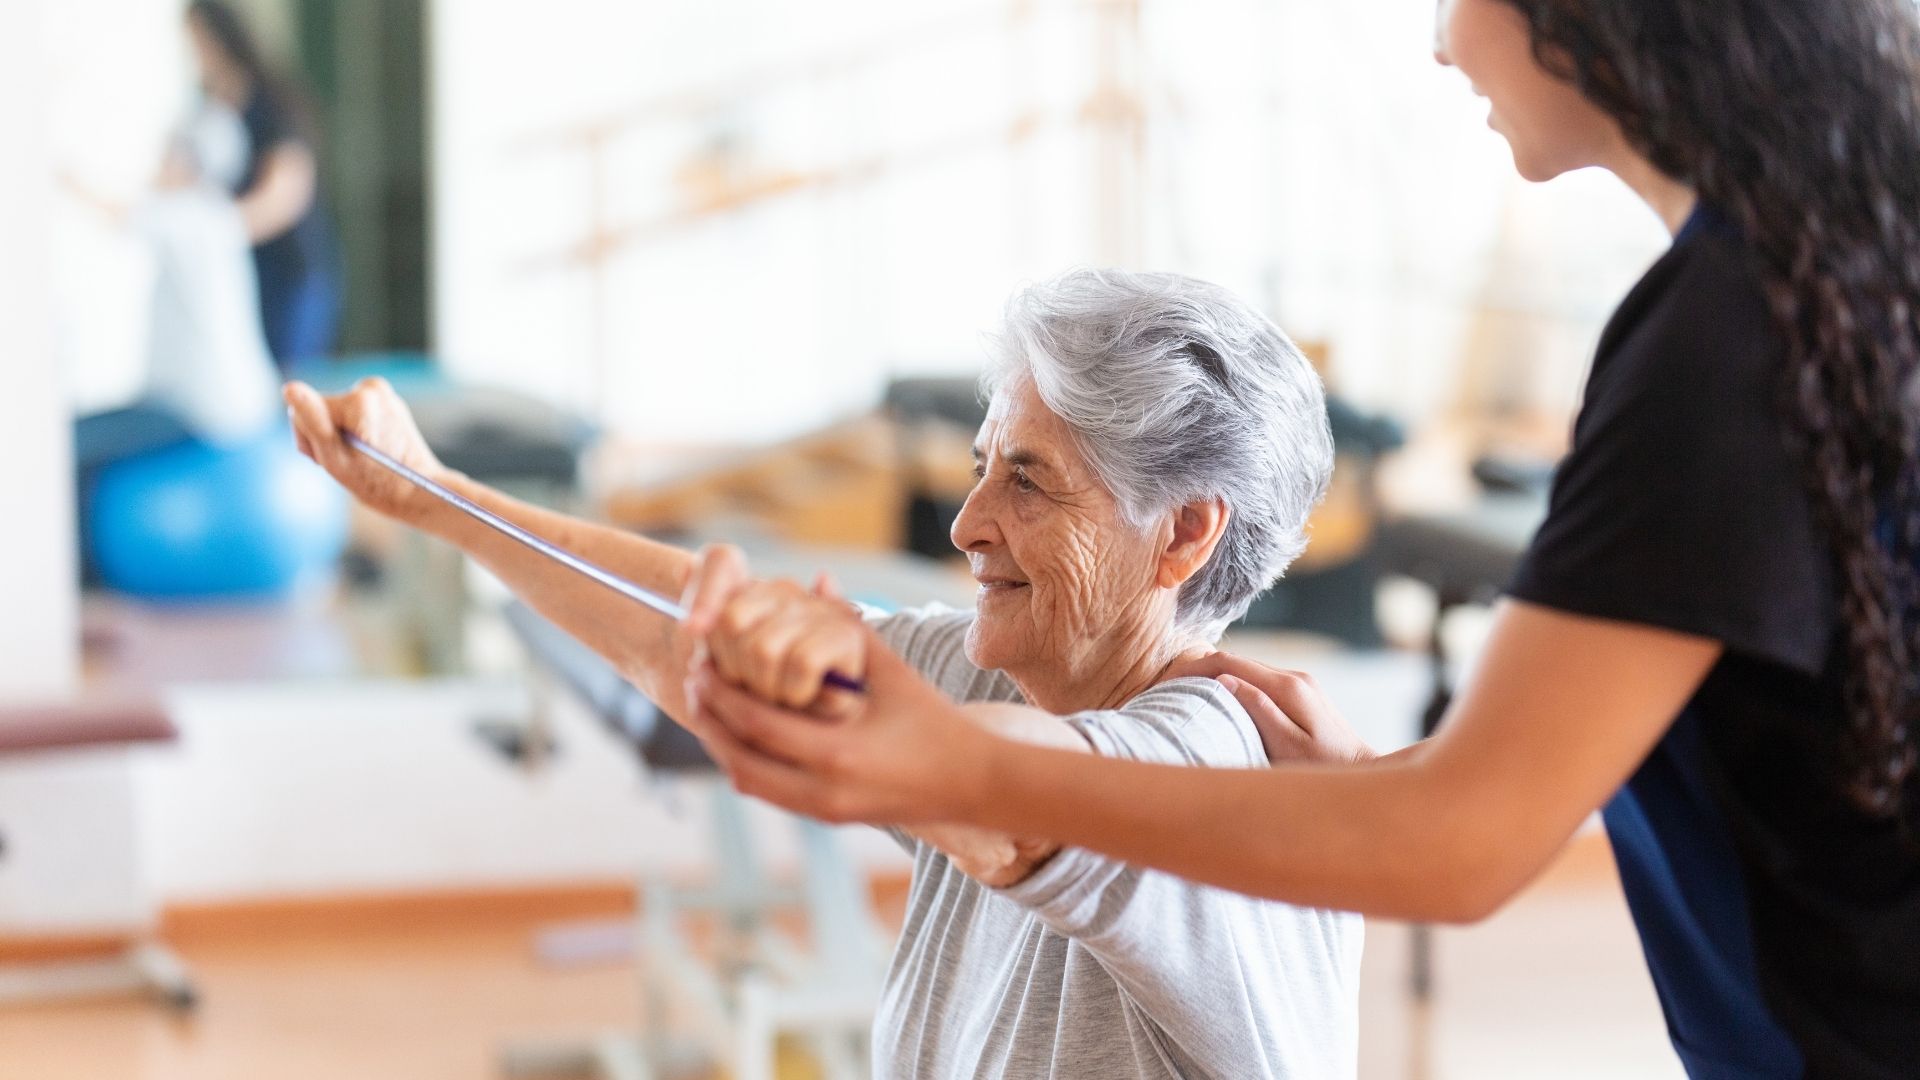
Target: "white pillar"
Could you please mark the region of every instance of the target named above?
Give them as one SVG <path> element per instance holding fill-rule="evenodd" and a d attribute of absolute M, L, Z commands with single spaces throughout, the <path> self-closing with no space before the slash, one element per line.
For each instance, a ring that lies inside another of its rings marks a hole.
<path fill-rule="evenodd" d="M 50 113 L 41 21 L 42 0 L 14 0 L 0 7 L 0 166 L 0 699 L 58 696 L 72 692 L 77 676 L 78 610 L 74 553 L 70 416 L 55 363 L 48 222 L 54 191 L 46 124 Z"/>
<path fill-rule="evenodd" d="M 73 529 L 71 417 L 55 359 L 50 218 L 54 195 L 49 133 L 50 99 L 42 20 L 47 0 L 9 0 L 0 6 L 0 701 L 64 699 L 78 690 L 78 608 Z M 88 931 L 136 926 L 151 914 L 139 882 L 129 766 L 123 751 L 21 757 L 0 761 L 0 826 L 8 843 L 0 864 L 0 937 L 39 932 Z"/>

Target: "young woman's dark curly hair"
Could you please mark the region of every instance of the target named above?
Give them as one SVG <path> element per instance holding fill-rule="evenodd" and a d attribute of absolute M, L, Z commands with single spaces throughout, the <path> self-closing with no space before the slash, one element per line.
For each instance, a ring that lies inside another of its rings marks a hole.
<path fill-rule="evenodd" d="M 1764 294 L 1788 346 L 1783 412 L 1835 556 L 1844 622 L 1848 729 L 1837 734 L 1845 792 L 1861 811 L 1920 833 L 1915 744 L 1920 736 L 1920 468 L 1916 466 L 1920 374 L 1920 17 L 1912 0 L 1503 0 L 1526 16 L 1537 61 L 1566 78 L 1619 122 L 1628 141 L 1657 168 L 1692 187 L 1741 227 L 1759 260 Z"/>

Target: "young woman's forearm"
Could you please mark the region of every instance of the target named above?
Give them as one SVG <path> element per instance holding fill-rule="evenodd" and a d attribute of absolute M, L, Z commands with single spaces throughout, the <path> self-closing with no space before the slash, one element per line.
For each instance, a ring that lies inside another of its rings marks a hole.
<path fill-rule="evenodd" d="M 682 686 L 692 646 L 675 621 L 619 595 L 449 507 L 435 503 L 415 525 L 464 551 L 496 576 L 516 595 L 611 663 L 667 713 L 679 720 L 684 714 Z M 694 560 L 689 552 L 613 527 L 593 523 L 525 503 L 456 473 L 439 477 L 450 488 L 500 516 L 652 592 L 677 600 L 686 586 Z"/>
<path fill-rule="evenodd" d="M 1291 902 L 1433 921 L 1473 920 L 1491 911 L 1539 872 L 1581 822 L 1625 781 L 1698 686 L 1722 650 L 1711 640 L 1508 602 L 1500 605 L 1486 651 L 1436 736 L 1419 747 L 1360 766 L 1282 766 L 1258 771 L 1194 770 L 1088 758 L 991 740 L 970 769 L 951 756 L 948 768 L 962 775 L 956 811 L 968 822 L 1054 839 L 1219 886 Z"/>
<path fill-rule="evenodd" d="M 1001 831 L 964 825 L 934 824 L 907 828 L 909 834 L 946 854 L 961 871 L 993 887 L 1009 887 L 1025 879 L 1060 848 L 1055 842 L 1022 839 Z M 960 708 L 981 729 L 1020 743 L 1083 755 L 1092 754 L 1093 748 L 1082 734 L 1059 717 L 1036 710 L 997 704 L 979 703 Z"/>
<path fill-rule="evenodd" d="M 1498 604 L 1486 646 L 1436 736 L 1415 749 L 1363 763 L 1224 770 L 1141 764 L 1024 745 L 988 732 L 882 645 L 873 642 L 867 653 L 867 691 L 854 712 L 831 724 L 772 705 L 711 677 L 697 683 L 716 754 L 740 790 L 824 820 L 974 825 L 1075 846 L 1225 888 L 1293 903 L 1434 921 L 1470 920 L 1485 915 L 1535 876 L 1584 819 L 1630 776 L 1704 680 L 1724 650 L 1712 639 L 1509 601 Z"/>
<path fill-rule="evenodd" d="M 1508 848 L 1484 836 L 1484 814 L 1472 799 L 1452 797 L 1431 767 L 1396 760 L 1362 766 L 1287 766 L 1258 770 L 1209 770 L 1095 759 L 1000 740 L 987 765 L 992 779 L 988 796 L 967 810 L 967 820 L 1049 838 L 1216 886 L 1302 905 L 1355 910 L 1386 917 L 1449 922 L 1477 919 L 1511 889 L 1508 883 L 1524 876 Z"/>

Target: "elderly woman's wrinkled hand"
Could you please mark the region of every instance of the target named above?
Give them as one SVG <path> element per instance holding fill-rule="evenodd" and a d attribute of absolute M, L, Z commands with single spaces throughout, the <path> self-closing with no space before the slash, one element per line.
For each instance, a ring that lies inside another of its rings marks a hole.
<path fill-rule="evenodd" d="M 695 659 L 708 661 L 721 678 L 771 703 L 825 717 L 846 713 L 853 695 L 825 684 L 829 672 L 854 679 L 861 678 L 866 666 L 867 637 L 856 609 L 842 599 L 824 575 L 810 591 L 791 581 L 753 581 L 748 578 L 744 556 L 731 545 L 711 545 L 700 553 L 686 590 L 687 629 L 703 647 Z"/>
<path fill-rule="evenodd" d="M 993 738 L 863 626 L 866 694 L 846 695 L 847 709 L 832 720 L 771 704 L 723 677 L 712 663 L 698 664 L 687 681 L 686 695 L 706 747 L 740 792 L 823 821 L 908 825 L 965 818 L 968 800 L 983 790 Z"/>
<path fill-rule="evenodd" d="M 361 503 L 394 519 L 417 524 L 422 513 L 437 507 L 431 496 L 351 449 L 341 434 L 348 431 L 424 475 L 438 479 L 446 472 L 425 442 L 404 402 L 384 378 L 365 378 L 345 393 L 326 397 L 304 382 L 288 382 L 282 390 L 298 451 L 322 467 Z"/>
<path fill-rule="evenodd" d="M 1170 676 L 1213 678 L 1234 695 L 1256 726 L 1270 763 L 1362 763 L 1378 755 L 1350 726 L 1324 695 L 1311 675 L 1302 671 L 1277 669 L 1225 652 L 1216 652 L 1176 666 Z"/>

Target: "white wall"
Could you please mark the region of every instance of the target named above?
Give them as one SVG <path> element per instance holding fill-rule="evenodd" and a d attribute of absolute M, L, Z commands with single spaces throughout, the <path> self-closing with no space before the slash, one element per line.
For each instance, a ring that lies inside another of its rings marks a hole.
<path fill-rule="evenodd" d="M 30 0 L 0 9 L 0 145 L 7 147 L 0 188 L 0 356 L 5 356 L 6 392 L 0 395 L 0 511 L 7 525 L 0 543 L 0 704 L 10 701 L 64 698 L 74 690 L 77 673 L 78 622 L 73 548 L 70 427 L 56 361 L 49 215 L 54 202 L 50 122 L 53 112 L 43 13 L 51 4 Z M 0 826 L 8 847 L 0 861 L 0 932 L 103 926 L 138 920 L 143 910 L 132 839 L 129 777 L 124 756 L 109 752 L 86 756 L 15 757 L 0 762 Z"/>
<path fill-rule="evenodd" d="M 720 0 L 692 6 L 549 0 L 534 19 L 513 0 L 472 0 L 435 8 L 434 49 L 436 328 L 439 348 L 462 374 L 511 383 L 592 411 L 626 434 L 670 441 L 764 441 L 871 403 L 888 373 L 972 370 L 1005 296 L 1022 282 L 1076 265 L 1118 264 L 1184 271 L 1224 283 L 1266 307 L 1293 334 L 1333 344 L 1340 389 L 1361 402 L 1419 420 L 1454 405 L 1460 359 L 1489 311 L 1511 328 L 1514 394 L 1530 405 L 1569 406 L 1604 315 L 1666 241 L 1657 222 L 1611 179 L 1583 175 L 1541 188 L 1523 186 L 1463 77 L 1432 62 L 1433 0 L 1332 4 L 1317 0 L 1146 0 L 1138 45 L 1122 51 L 1117 71 L 1144 120 L 1139 175 L 1128 175 L 1128 140 L 1082 122 L 1100 110 L 1099 19 L 1127 5 L 1037 5 L 981 0 L 889 5 L 879 0 Z M 899 167 L 846 185 L 651 234 L 607 257 L 598 305 L 587 269 L 560 256 L 588 237 L 593 183 L 584 129 L 628 116 L 654 102 L 646 123 L 607 125 L 604 218 L 614 225 L 658 220 L 694 197 L 686 176 L 704 139 L 731 132 L 749 172 L 802 175 L 884 155 Z M 1035 119 L 1037 134 L 1016 146 L 999 137 L 1019 117 Z"/>
<path fill-rule="evenodd" d="M 0 397 L 0 501 L 8 525 L 0 544 L 0 686 L 0 694 L 23 696 L 66 692 L 75 676 L 77 629 L 72 547 L 71 440 L 55 360 L 49 272 L 52 262 L 48 217 L 53 200 L 48 130 L 50 96 L 43 66 L 39 1 L 9 5 L 0 16 L 0 145 L 7 146 L 0 184 L 0 340 L 0 356 L 6 357 L 7 389 Z"/>
<path fill-rule="evenodd" d="M 526 691 L 510 681 L 184 686 L 170 696 L 183 735 L 179 745 L 139 757 L 140 850 L 155 894 L 166 902 L 431 890 L 626 878 L 642 868 L 697 876 L 710 868 L 705 785 L 647 781 L 626 749 L 570 705 L 554 710 L 561 753 L 536 773 L 509 764 L 473 735 L 475 718 L 523 715 Z M 796 850 L 787 819 L 764 808 L 756 815 L 768 859 L 790 862 Z M 866 863 L 903 867 L 899 849 L 871 830 L 848 830 L 853 852 Z"/>
<path fill-rule="evenodd" d="M 973 369 L 1006 295 L 1017 282 L 1093 258 L 1083 142 L 1068 122 L 1082 103 L 1086 46 L 1070 31 L 1075 11 L 1034 19 L 1024 37 L 1048 62 L 1023 66 L 1005 34 L 1008 6 L 997 1 L 897 4 L 860 0 L 801 5 L 745 0 L 693 5 L 631 5 L 592 0 L 551 0 L 532 18 L 518 2 L 479 0 L 438 6 L 433 19 L 436 347 L 456 370 L 471 378 L 502 381 L 588 409 L 629 434 L 662 440 L 763 442 L 872 405 L 890 372 Z M 805 73 L 773 81 L 768 92 L 707 107 L 672 105 L 608 143 L 605 218 L 610 225 L 660 221 L 698 198 L 684 171 L 706 141 L 728 132 L 740 141 L 740 166 L 758 178 L 829 173 L 885 158 L 893 166 L 879 174 L 762 203 L 742 213 L 661 230 L 609 257 L 599 318 L 589 272 L 560 258 L 590 231 L 591 157 L 579 129 L 648 101 L 701 99 L 705 87 L 753 79 L 761 71 Z M 1008 126 L 1028 107 L 1054 119 L 1018 154 L 1005 150 Z M 818 64 L 818 57 L 854 51 L 870 59 L 844 68 Z M 604 343 L 609 372 L 595 375 L 596 340 Z"/>
<path fill-rule="evenodd" d="M 1449 412 L 1461 401 L 1460 371 L 1489 312 L 1524 327 L 1511 391 L 1528 406 L 1570 408 L 1604 318 L 1668 241 L 1658 221 L 1621 184 L 1592 171 L 1537 186 L 1518 179 L 1505 140 L 1486 126 L 1488 102 L 1473 94 L 1464 76 L 1433 61 L 1434 0 L 1329 3 L 1322 0 L 1150 0 L 1144 5 L 1157 75 L 1172 91 L 1158 104 L 1154 160 L 1155 259 L 1226 284 L 1262 301 L 1290 334 L 1332 345 L 1336 388 L 1351 399 L 1416 422 Z"/>
<path fill-rule="evenodd" d="M 0 832 L 6 836 L 6 853 L 0 859 L 0 936 L 118 931 L 147 925 L 155 910 L 143 869 L 137 837 L 130 750 L 99 749 L 80 753 L 56 753 L 0 758 Z"/>

